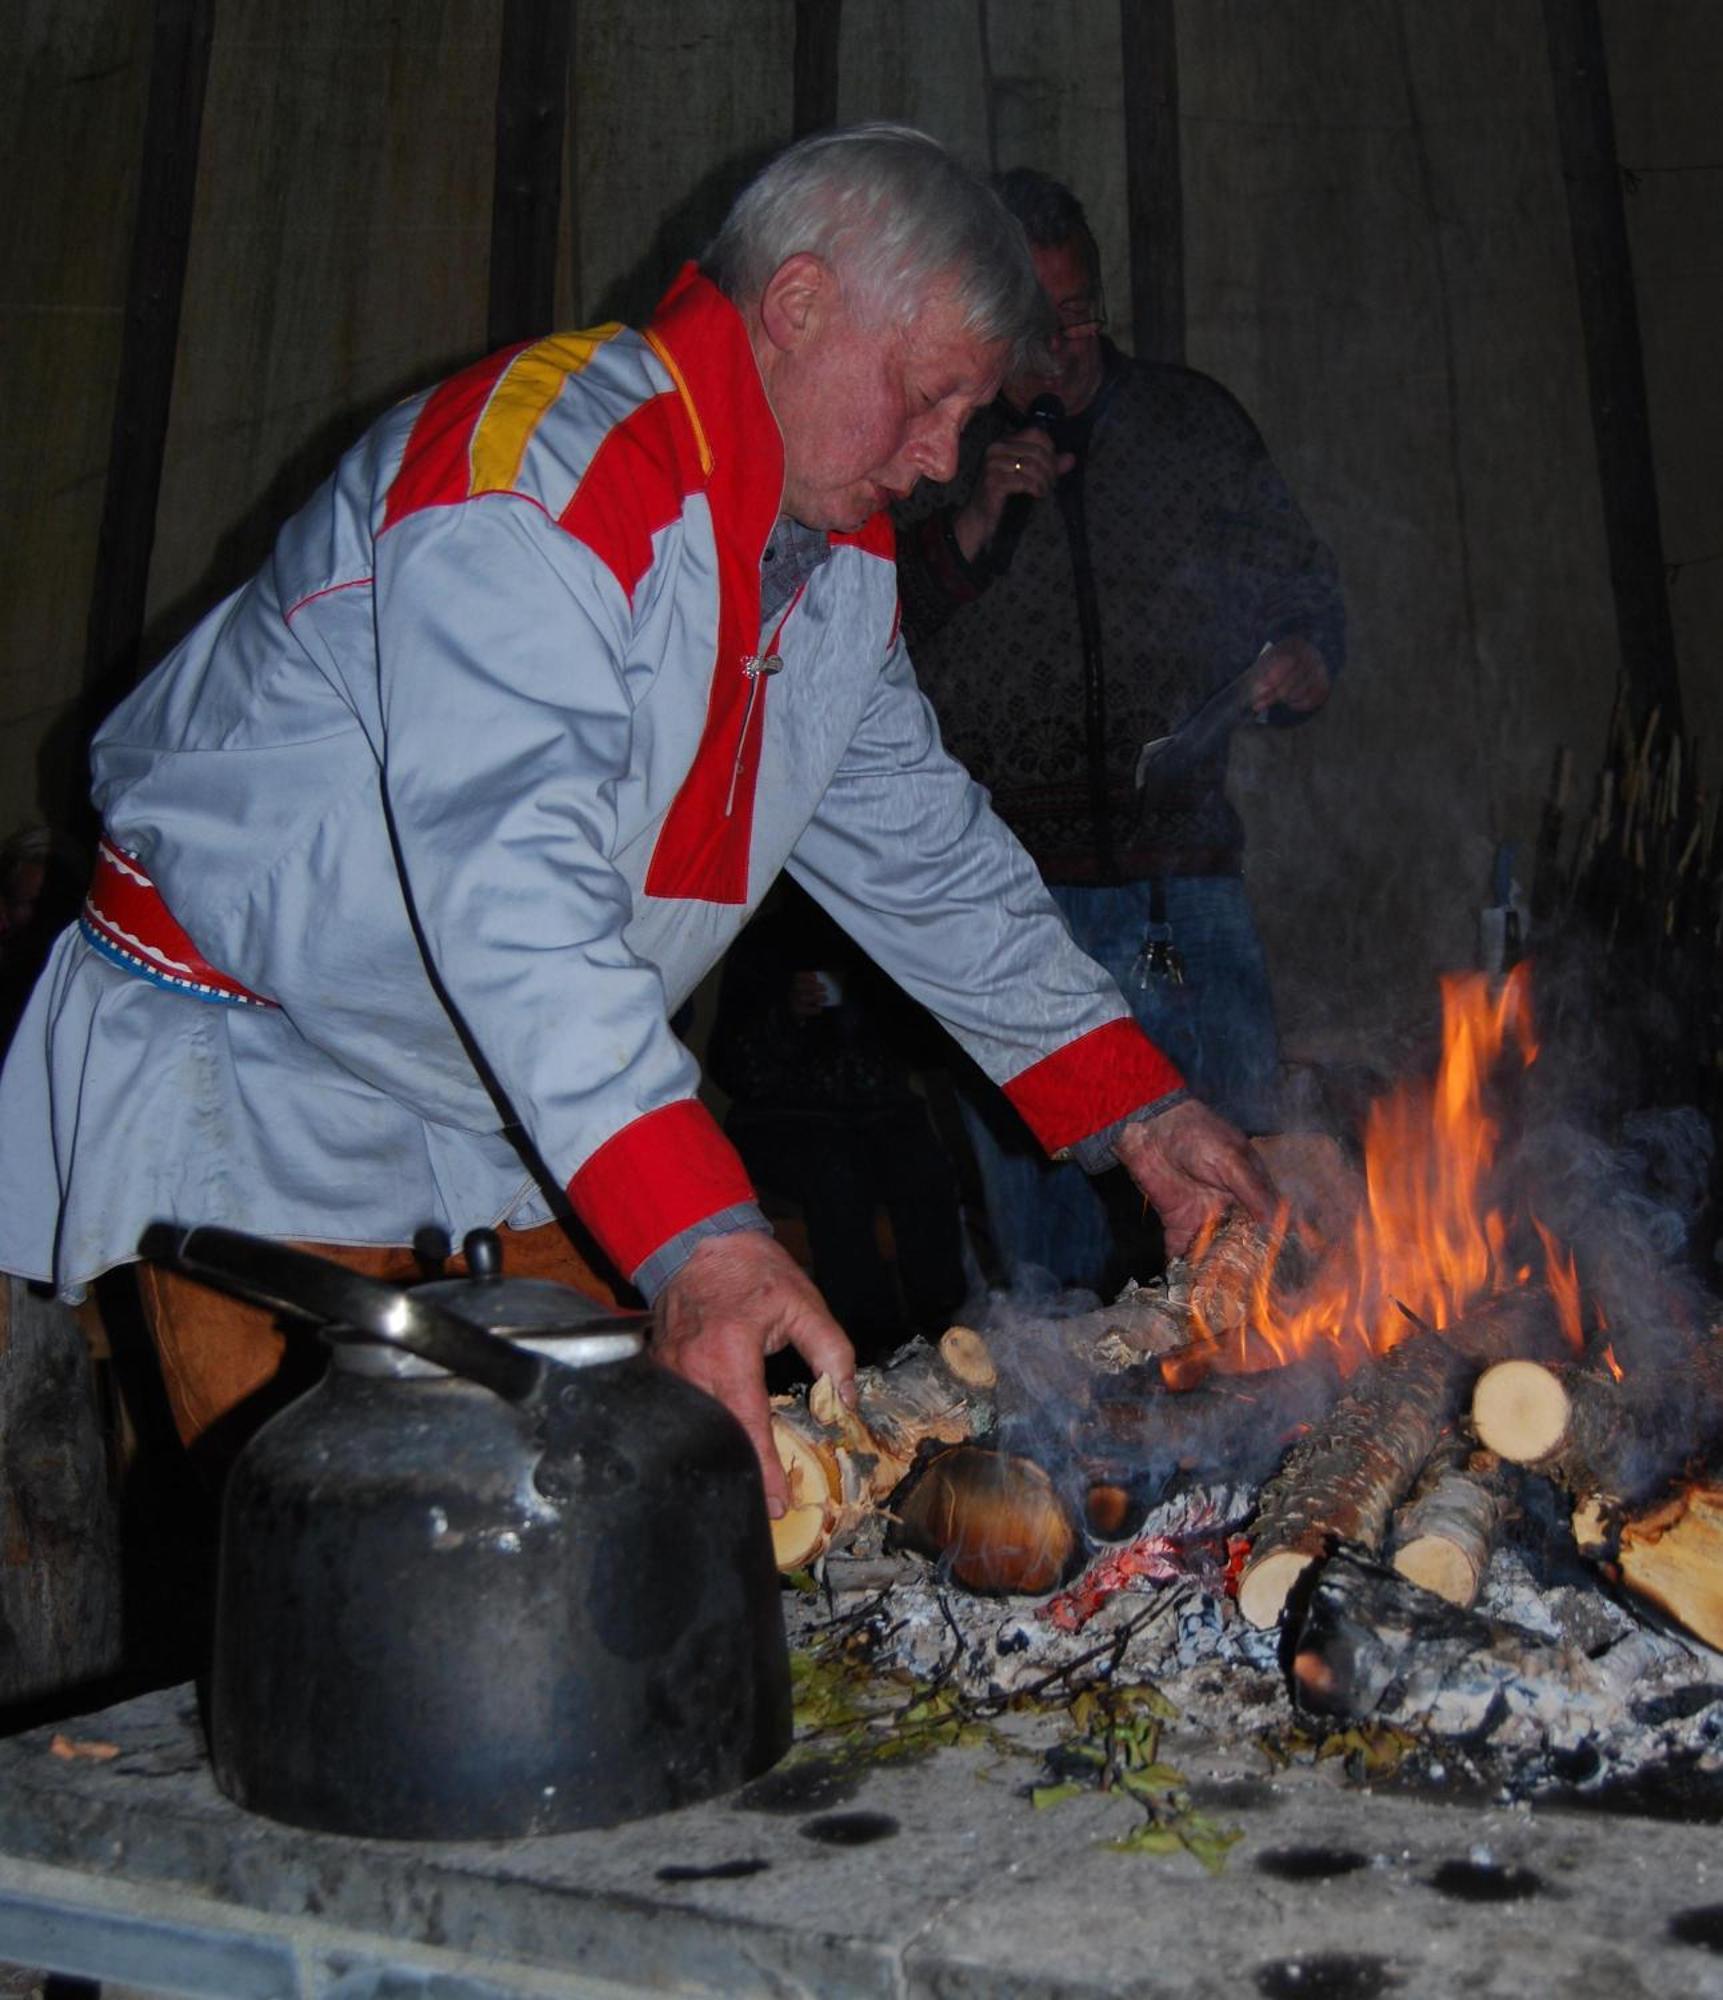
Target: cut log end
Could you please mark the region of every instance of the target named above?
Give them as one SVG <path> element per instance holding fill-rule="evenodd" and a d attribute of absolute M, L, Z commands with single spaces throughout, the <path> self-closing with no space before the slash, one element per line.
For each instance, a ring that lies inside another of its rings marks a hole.
<path fill-rule="evenodd" d="M 773 1416 L 772 1425 L 773 1438 L 789 1489 L 789 1504 L 786 1513 L 770 1525 L 776 1564 L 782 1572 L 803 1567 L 825 1552 L 841 1510 L 842 1475 L 830 1450 L 798 1432 L 780 1416 Z"/>
<path fill-rule="evenodd" d="M 1475 1601 L 1480 1581 L 1478 1569 L 1467 1553 L 1450 1540 L 1430 1534 L 1406 1543 L 1394 1553 L 1394 1568 L 1409 1581 L 1442 1597 L 1452 1604 L 1467 1608 Z"/>
<path fill-rule="evenodd" d="M 1076 1525 L 1045 1472 L 1031 1461 L 972 1446 L 959 1445 L 926 1459 L 892 1500 L 896 1519 L 887 1546 L 909 1548 L 942 1562 L 956 1582 L 983 1594 L 1041 1595 L 1056 1588 L 1069 1575 L 1080 1547 Z"/>
<path fill-rule="evenodd" d="M 1130 1530 L 1133 1514 L 1138 1512 L 1128 1487 L 1112 1480 L 1099 1480 L 1089 1486 L 1084 1497 L 1085 1526 L 1091 1537 L 1101 1542 L 1122 1539 Z"/>
<path fill-rule="evenodd" d="M 974 1329 L 955 1324 L 947 1330 L 938 1343 L 940 1358 L 954 1379 L 971 1390 L 987 1390 L 997 1385 L 998 1371 L 984 1337 Z"/>
<path fill-rule="evenodd" d="M 1472 1405 L 1472 1426 L 1480 1441 L 1503 1458 L 1520 1465 L 1534 1465 L 1550 1456 L 1566 1438 L 1571 1414 L 1570 1398 L 1560 1380 L 1540 1363 L 1510 1359 L 1487 1369 L 1476 1384 Z"/>
<path fill-rule="evenodd" d="M 1287 1600 L 1298 1580 L 1316 1559 L 1310 1554 L 1284 1548 L 1271 1551 L 1258 1562 L 1247 1565 L 1240 1580 L 1238 1599 L 1240 1612 L 1257 1629 L 1268 1629 L 1279 1621 Z"/>

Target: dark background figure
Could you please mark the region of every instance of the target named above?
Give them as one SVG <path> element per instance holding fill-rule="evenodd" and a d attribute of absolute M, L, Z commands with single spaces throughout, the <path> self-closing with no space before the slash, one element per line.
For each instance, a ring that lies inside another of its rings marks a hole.
<path fill-rule="evenodd" d="M 724 1128 L 762 1190 L 797 1203 L 805 1223 L 815 1281 L 863 1360 L 880 1360 L 909 1337 L 943 1332 L 966 1294 L 956 1173 L 913 1078 L 918 1066 L 945 1057 L 934 1026 L 802 891 L 786 881 L 742 933 L 725 959 L 708 1056 L 708 1072 L 732 1100 Z M 877 1228 L 881 1211 L 889 1220 L 894 1255 L 887 1260 Z"/>
<path fill-rule="evenodd" d="M 1106 339 L 1099 252 L 1077 197 L 1050 176 L 1019 167 L 995 183 L 1028 235 L 1038 278 L 1058 324 L 1049 376 L 1020 376 L 967 428 L 956 478 L 901 509 L 899 564 L 906 636 L 947 745 L 991 791 L 993 806 L 1028 848 L 1078 943 L 1113 974 L 1143 1027 L 1181 1069 L 1191 1089 L 1248 1132 L 1274 1128 L 1279 1054 L 1268 968 L 1242 880 L 1244 828 L 1226 793 L 1230 736 L 1241 723 L 1295 723 L 1323 704 L 1344 655 L 1344 619 L 1335 562 L 1292 498 L 1248 415 L 1222 386 L 1193 369 L 1136 362 Z M 1006 1276 L 1049 1270 L 1060 1282 L 1107 1291 L 1159 1254 L 1152 1238 L 1133 1241 L 1140 1205 L 1109 1215 L 1103 1189 L 1074 1166 L 1049 1166 L 999 1096 L 978 1075 L 961 1099 Z M 1139 792 L 1139 752 L 1163 740 Z"/>

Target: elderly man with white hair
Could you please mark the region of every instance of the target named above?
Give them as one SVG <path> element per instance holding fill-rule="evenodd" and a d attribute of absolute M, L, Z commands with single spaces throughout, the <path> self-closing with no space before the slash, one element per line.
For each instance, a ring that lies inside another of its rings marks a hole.
<path fill-rule="evenodd" d="M 374 1273 L 404 1273 L 416 1230 L 511 1224 L 506 1267 L 593 1284 L 565 1225 L 575 1221 L 652 1305 L 659 1358 L 728 1403 L 754 1436 L 774 1513 L 784 1489 L 769 1443 L 761 1358 L 789 1344 L 848 1391 L 853 1357 L 809 1280 L 772 1237 L 738 1158 L 697 1097 L 698 1068 L 668 1023 L 784 868 L 960 1040 L 1053 1151 L 1129 1170 L 1181 1243 L 1223 1202 L 1265 1206 L 1265 1180 L 1237 1133 L 1189 1097 L 1106 976 L 1071 943 L 1031 863 L 942 745 L 898 635 L 890 503 L 954 471 L 959 430 L 1038 345 L 1042 300 L 1020 231 L 982 182 L 921 133 L 882 125 L 820 135 L 785 152 L 744 191 L 702 266 L 685 269 L 643 332 L 608 325 L 496 354 L 383 417 L 281 534 L 267 563 L 124 701 L 96 738 L 94 796 L 107 832 L 84 916 L 57 944 L 0 1082 L 0 1267 L 72 1291 L 135 1253 L 151 1220 L 220 1224 L 305 1243 Z M 265 1317 L 144 1268 L 144 1294 L 182 1434 L 193 1438 L 272 1375 L 280 1349 Z"/>

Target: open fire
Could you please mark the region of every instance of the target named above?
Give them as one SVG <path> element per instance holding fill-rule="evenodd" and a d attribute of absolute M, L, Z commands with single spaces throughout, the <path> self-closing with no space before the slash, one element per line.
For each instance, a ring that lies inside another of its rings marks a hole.
<path fill-rule="evenodd" d="M 1491 1183 L 1501 1132 L 1487 1105 L 1492 1080 L 1510 1055 L 1527 1068 L 1537 1057 L 1526 964 L 1496 983 L 1480 974 L 1451 975 L 1442 985 L 1442 1056 L 1434 1084 L 1411 1080 L 1370 1108 L 1363 1136 L 1362 1186 L 1350 1227 L 1339 1240 L 1322 1246 L 1311 1279 L 1290 1295 L 1274 1282 L 1292 1215 L 1289 1203 L 1257 1255 L 1232 1253 L 1250 1283 L 1245 1308 L 1216 1325 L 1216 1294 L 1230 1307 L 1226 1286 L 1196 1286 L 1192 1303 L 1192 1330 L 1213 1349 L 1208 1365 L 1245 1370 L 1285 1363 L 1323 1341 L 1331 1345 L 1343 1373 L 1401 1343 L 1420 1325 L 1445 1329 L 1488 1296 L 1533 1281 L 1533 1265 L 1523 1256 L 1528 1224 L 1538 1243 L 1544 1280 L 1560 1311 L 1562 1327 L 1576 1351 L 1583 1346 L 1577 1278 L 1571 1256 L 1535 1216 L 1514 1214 Z M 1192 1252 L 1200 1271 L 1212 1245 L 1203 1241 Z"/>
<path fill-rule="evenodd" d="M 1651 1695 L 1675 1699 L 1685 1751 L 1723 1742 L 1723 1696 L 1710 1647 L 1723 1647 L 1723 1489 L 1708 1483 L 1723 1434 L 1723 1341 L 1681 1283 L 1656 1284 L 1634 1315 L 1583 1277 L 1594 1233 L 1568 1200 L 1559 1230 L 1502 1146 L 1538 1050 L 1527 967 L 1500 981 L 1461 975 L 1443 983 L 1440 1067 L 1371 1108 L 1356 1169 L 1330 1141 L 1290 1139 L 1271 1160 L 1291 1199 L 1272 1231 L 1233 1217 L 1164 1278 L 1103 1308 L 1049 1319 L 999 1298 L 983 1325 L 865 1376 L 859 1414 L 816 1391 L 777 1412 L 796 1507 L 779 1544 L 787 1567 L 818 1564 L 831 1608 L 865 1583 L 906 1661 L 958 1634 L 939 1671 L 996 1692 L 1108 1632 L 1132 1635 L 1118 1672 L 1283 1667 L 1293 1702 L 1331 1717 L 1372 1719 L 1537 1758 L 1610 1739 L 1599 1767 L 1668 1755 L 1632 1718 Z M 1164 1597 L 1177 1614 L 1142 1619 L 1143 1597 Z"/>

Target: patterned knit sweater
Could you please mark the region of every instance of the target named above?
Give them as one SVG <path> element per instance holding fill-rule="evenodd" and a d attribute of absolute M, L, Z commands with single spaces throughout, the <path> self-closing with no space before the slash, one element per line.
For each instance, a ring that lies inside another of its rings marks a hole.
<path fill-rule="evenodd" d="M 1024 423 L 1003 401 L 977 416 L 965 434 L 958 474 L 949 486 L 921 489 L 900 517 L 899 576 L 906 632 L 921 683 L 937 709 L 946 744 L 982 783 L 1050 881 L 1076 883 L 1238 872 L 1243 829 L 1226 795 L 1226 742 L 1139 810 L 1133 782 L 1139 746 L 1174 729 L 1273 640 L 1302 635 L 1318 647 L 1332 677 L 1344 660 L 1344 617 L 1335 563 L 1288 492 L 1251 420 L 1224 387 L 1194 370 L 1135 362 L 1108 346 L 1106 381 L 1091 410 L 1061 426 L 1060 448 L 1080 453 L 1055 499 L 1035 505 L 1005 575 L 964 563 L 947 523 L 971 487 L 988 444 Z M 1071 530 L 1074 512 L 1084 519 L 1098 607 L 1099 673 L 1089 665 L 1081 632 Z"/>

